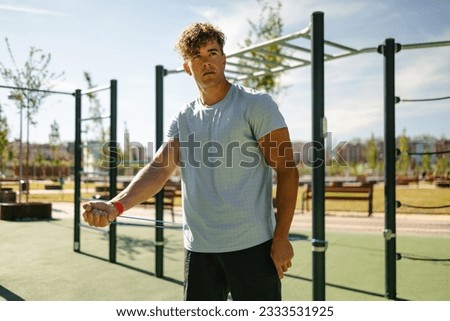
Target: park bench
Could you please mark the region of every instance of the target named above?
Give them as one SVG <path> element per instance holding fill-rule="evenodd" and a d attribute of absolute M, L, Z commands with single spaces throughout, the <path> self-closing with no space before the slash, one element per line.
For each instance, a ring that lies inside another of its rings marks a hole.
<path fill-rule="evenodd" d="M 174 216 L 175 214 L 174 210 L 175 204 L 175 200 L 177 191 L 176 187 L 172 186 L 167 186 L 167 185 L 162 189 L 164 190 L 163 205 L 163 209 L 165 209 L 170 210 L 172 218 L 172 222 L 176 221 Z M 156 206 L 156 197 L 153 197 L 139 204 L 143 205 L 151 205 Z"/>
<path fill-rule="evenodd" d="M 164 209 L 170 210 L 172 218 L 172 221 L 174 221 L 174 216 L 175 212 L 174 212 L 176 193 L 176 187 L 166 186 L 164 188 L 163 206 L 163 210 Z M 140 205 L 151 205 L 155 206 L 156 204 L 156 197 L 152 197 L 145 201 L 140 203 Z M 107 200 L 109 199 L 109 195 L 108 195 L 97 194 L 92 197 L 97 200 Z"/>
<path fill-rule="evenodd" d="M 335 200 L 358 201 L 368 201 L 368 216 L 371 216 L 373 212 L 373 183 L 363 183 L 359 185 L 344 186 L 346 185 L 335 185 L 325 186 L 325 200 Z M 306 188 L 302 194 L 302 205 L 301 210 L 303 214 L 304 209 L 309 210 L 309 201 L 312 197 L 311 185 L 308 183 Z"/>

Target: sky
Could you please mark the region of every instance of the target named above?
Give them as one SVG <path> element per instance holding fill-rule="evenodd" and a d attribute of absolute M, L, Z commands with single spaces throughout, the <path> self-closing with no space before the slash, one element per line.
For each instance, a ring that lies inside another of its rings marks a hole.
<path fill-rule="evenodd" d="M 17 64 L 22 67 L 32 46 L 52 55 L 49 70 L 56 73 L 64 72 L 64 76 L 52 89 L 72 92 L 76 89 L 87 89 L 87 84 L 83 77 L 85 71 L 90 73 L 94 83 L 99 86 L 108 86 L 112 78 L 118 81 L 118 142 L 123 144 L 125 131 L 129 132 L 129 140 L 149 147 L 155 139 L 155 66 L 160 65 L 169 70 L 178 69 L 182 63 L 174 48 L 177 37 L 183 28 L 194 22 L 210 22 L 221 28 L 227 36 L 225 53 L 235 52 L 247 37 L 250 29 L 249 19 L 255 23 L 261 8 L 255 0 L 0 0 L 0 60 L 5 66 L 13 67 L 4 41 L 8 39 Z M 281 0 L 281 14 L 284 36 L 301 30 L 309 24 L 313 11 L 325 12 L 325 39 L 357 49 L 377 47 L 390 37 L 400 44 L 421 43 L 450 40 L 450 0 Z M 328 121 L 328 129 L 334 142 L 383 136 L 383 55 L 373 52 L 325 62 L 325 115 Z M 403 50 L 396 54 L 396 95 L 403 99 L 418 99 L 450 96 L 450 46 L 426 49 Z M 292 141 L 311 141 L 311 70 L 308 66 L 285 72 L 281 80 L 286 89 L 275 98 L 290 130 Z M 450 138 L 450 99 L 432 102 L 410 103 L 403 102 L 396 105 L 396 133 L 416 137 L 423 135 Z M 30 142 L 48 143 L 51 123 L 55 121 L 59 124 L 61 141 L 72 142 L 75 136 L 75 103 L 72 96 L 53 95 L 46 99 L 36 118 L 38 125 L 30 127 Z M 167 130 L 171 119 L 178 110 L 198 95 L 194 80 L 185 73 L 171 74 L 164 78 L 164 130 Z M 19 138 L 20 122 L 18 110 L 8 98 L 9 90 L 0 89 L 0 100 L 10 128 L 9 140 Z M 98 96 L 102 102 L 105 116 L 109 115 L 109 92 L 101 92 Z M 83 117 L 88 117 L 88 102 L 83 99 Z M 95 132 L 95 124 L 91 123 L 86 138 Z M 0 84 L 8 85 L 4 80 L 0 78 Z"/>

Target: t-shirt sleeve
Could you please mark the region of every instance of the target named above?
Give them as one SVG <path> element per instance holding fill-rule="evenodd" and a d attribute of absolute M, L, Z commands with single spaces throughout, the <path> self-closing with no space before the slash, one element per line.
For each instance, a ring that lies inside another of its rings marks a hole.
<path fill-rule="evenodd" d="M 166 136 L 168 139 L 173 138 L 179 138 L 179 129 L 178 122 L 179 114 L 175 116 L 174 116 L 171 123 L 168 131 L 166 135 Z"/>
<path fill-rule="evenodd" d="M 260 139 L 272 131 L 277 129 L 287 127 L 286 123 L 284 118 L 279 110 L 278 106 L 269 95 L 265 94 L 259 97 L 256 104 L 255 104 L 248 109 L 249 122 L 256 140 Z"/>

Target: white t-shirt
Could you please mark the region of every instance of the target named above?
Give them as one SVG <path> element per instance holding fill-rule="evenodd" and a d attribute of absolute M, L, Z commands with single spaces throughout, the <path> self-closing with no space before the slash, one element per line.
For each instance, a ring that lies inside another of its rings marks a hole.
<path fill-rule="evenodd" d="M 285 121 L 276 104 L 269 95 L 253 91 L 238 85 L 232 85 L 226 96 L 215 105 L 206 107 L 197 99 L 189 104 L 175 116 L 168 133 L 168 138 L 178 138 L 180 143 L 180 162 L 183 192 L 182 200 L 184 216 L 184 245 L 186 249 L 196 252 L 205 252 L 216 253 L 240 250 L 260 244 L 272 238 L 274 226 L 274 218 L 272 200 L 272 170 L 266 163 L 256 141 L 273 130 L 286 127 Z"/>

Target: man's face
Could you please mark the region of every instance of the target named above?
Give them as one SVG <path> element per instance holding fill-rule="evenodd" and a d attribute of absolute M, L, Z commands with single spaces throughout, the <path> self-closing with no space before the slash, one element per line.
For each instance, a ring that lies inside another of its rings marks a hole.
<path fill-rule="evenodd" d="M 217 41 L 211 40 L 201 47 L 188 58 L 183 65 L 185 70 L 188 74 L 193 76 L 198 85 L 203 89 L 212 86 L 225 79 L 224 73 L 226 61 L 226 56 L 222 53 Z"/>

